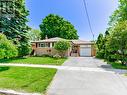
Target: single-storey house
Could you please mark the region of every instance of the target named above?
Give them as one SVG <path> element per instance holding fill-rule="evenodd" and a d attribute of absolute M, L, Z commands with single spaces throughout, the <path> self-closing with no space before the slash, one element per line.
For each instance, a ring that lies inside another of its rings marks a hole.
<path fill-rule="evenodd" d="M 94 43 L 90 41 L 76 40 L 67 40 L 70 42 L 71 46 L 66 52 L 65 56 L 80 57 L 86 57 L 95 56 L 96 52 L 95 48 L 94 47 Z M 35 55 L 39 55 L 39 56 L 47 54 L 45 55 L 56 55 L 58 53 L 57 50 L 56 50 L 53 48 L 56 42 L 63 40 L 66 40 L 61 38 L 56 37 L 54 38 L 46 39 L 42 40 L 34 41 L 31 42 L 33 51 L 34 56 Z"/>

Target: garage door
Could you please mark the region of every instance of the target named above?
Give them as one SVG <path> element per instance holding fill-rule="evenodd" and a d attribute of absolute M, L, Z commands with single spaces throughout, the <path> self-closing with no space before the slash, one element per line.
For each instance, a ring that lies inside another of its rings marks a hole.
<path fill-rule="evenodd" d="M 86 48 L 88 47 L 81 47 L 80 50 L 80 56 L 82 57 L 86 57 L 84 56 L 88 57 L 91 56 L 91 48 L 90 47 Z"/>

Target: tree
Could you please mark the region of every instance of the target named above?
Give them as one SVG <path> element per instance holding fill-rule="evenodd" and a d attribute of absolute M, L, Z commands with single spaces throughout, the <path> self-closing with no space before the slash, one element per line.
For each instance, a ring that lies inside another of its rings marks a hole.
<path fill-rule="evenodd" d="M 77 35 L 77 31 L 71 23 L 63 18 L 57 15 L 51 14 L 49 14 L 49 15 L 45 17 L 40 25 L 40 30 L 42 31 L 41 35 L 42 39 L 45 39 L 46 34 L 48 37 L 48 38 L 59 37 L 66 39 L 78 39 L 79 36 Z"/>
<path fill-rule="evenodd" d="M 117 11 L 116 9 L 112 15 L 111 17 L 110 15 L 110 19 L 109 23 L 110 27 L 112 27 L 113 29 L 114 25 L 117 25 L 115 24 L 119 23 L 119 21 L 123 21 L 127 20 L 127 0 L 119 0 L 119 5 Z"/>
<path fill-rule="evenodd" d="M 7 58 L 16 57 L 18 55 L 18 51 L 16 47 L 12 42 L 13 41 L 9 41 L 6 37 L 5 35 L 1 34 L 0 35 L 0 58 Z"/>
<path fill-rule="evenodd" d="M 127 63 L 125 62 L 127 58 L 126 55 L 126 32 L 127 16 L 127 0 L 119 0 L 119 5 L 117 10 L 115 10 L 113 14 L 110 18 L 109 24 L 109 28 L 108 28 L 110 32 L 110 36 L 108 36 L 108 40 L 106 44 L 106 48 L 108 52 L 109 53 L 107 57 L 112 60 L 112 59 L 115 60 L 113 59 L 117 60 L 115 59 L 121 60 L 122 64 L 123 64 Z"/>
<path fill-rule="evenodd" d="M 22 34 L 28 33 L 26 32 L 30 29 L 29 28 L 26 24 L 27 21 L 28 23 L 27 17 L 29 14 L 28 10 L 25 8 L 25 0 L 15 0 L 15 7 L 14 5 L 15 9 L 15 13 L 13 17 L 2 17 L 1 16 L 0 21 L 2 28 L 0 29 L 2 29 L 1 33 L 2 32 L 8 37 L 6 38 L 12 39 L 17 38 L 17 36 L 22 38 Z"/>
<path fill-rule="evenodd" d="M 107 48 L 109 52 L 113 52 L 111 53 L 115 56 L 114 57 L 118 58 L 119 61 L 120 59 L 123 65 L 127 62 L 127 21 L 123 21 L 119 22 L 115 27 L 114 25 L 114 29 L 112 31 L 111 35 L 108 40 L 107 44 Z"/>
<path fill-rule="evenodd" d="M 20 46 L 23 44 L 27 46 L 28 44 L 29 38 L 27 34 L 27 31 L 31 30 L 30 29 L 26 24 L 27 21 L 28 23 L 27 17 L 29 14 L 29 13 L 25 6 L 25 0 L 15 0 L 15 6 L 14 4 L 15 9 L 14 12 L 15 10 L 14 14 L 15 13 L 13 17 L 8 17 L 4 16 L 3 18 L 1 15 L 0 20 L 0 32 L 1 32 L 6 35 L 8 39 L 13 41 L 15 44 L 15 45 Z M 19 46 L 18 48 L 20 48 Z"/>
<path fill-rule="evenodd" d="M 66 56 L 65 55 L 65 52 L 69 49 L 70 45 L 70 43 L 68 41 L 64 40 L 57 42 L 54 47 L 59 53 L 61 56 L 62 57 Z"/>
<path fill-rule="evenodd" d="M 97 49 L 97 53 L 96 57 L 100 58 L 104 58 L 104 39 L 103 34 L 99 34 L 99 35 L 96 42 Z"/>
<path fill-rule="evenodd" d="M 33 30 L 29 31 L 29 34 L 28 34 L 30 38 L 31 41 L 36 41 L 41 39 L 41 31 L 36 29 L 31 29 Z"/>

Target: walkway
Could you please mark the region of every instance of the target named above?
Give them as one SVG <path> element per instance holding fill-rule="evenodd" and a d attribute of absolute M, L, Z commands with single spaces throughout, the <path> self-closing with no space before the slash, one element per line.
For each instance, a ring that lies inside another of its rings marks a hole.
<path fill-rule="evenodd" d="M 9 63 L 5 64 L 7 63 L 0 63 L 0 66 L 11 66 L 16 67 L 14 66 L 21 67 L 26 67 L 41 68 L 53 68 L 59 70 L 65 70 L 69 71 L 67 70 L 72 71 L 89 71 L 100 72 L 115 73 L 121 73 L 119 74 L 126 73 L 127 71 L 127 70 L 123 70 L 113 69 L 109 68 L 105 70 L 104 68 L 96 68 L 92 67 L 90 68 L 86 66 L 82 67 L 84 66 L 80 67 L 82 66 L 77 67 L 79 66 L 75 67 L 77 66 L 69 66 L 65 65 L 67 64 L 67 62 L 71 63 L 69 61 L 71 60 L 69 59 L 70 60 L 66 61 L 64 65 L 62 66 L 48 65 L 42 65 L 28 64 L 23 64 Z"/>

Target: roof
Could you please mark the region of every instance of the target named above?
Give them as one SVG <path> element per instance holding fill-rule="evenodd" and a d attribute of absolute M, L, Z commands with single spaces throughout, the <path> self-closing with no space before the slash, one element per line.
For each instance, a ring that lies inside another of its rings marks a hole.
<path fill-rule="evenodd" d="M 71 40 L 73 44 L 79 45 L 88 44 L 94 44 L 94 43 L 90 41 L 78 40 Z"/>
<path fill-rule="evenodd" d="M 59 38 L 60 37 L 57 37 L 53 38 L 43 40 L 33 41 L 32 42 L 32 43 L 37 42 L 37 43 L 40 42 L 56 42 L 61 40 L 65 40 L 67 39 Z"/>
<path fill-rule="evenodd" d="M 53 38 L 43 40 L 33 41 L 32 42 L 32 43 L 36 43 L 47 42 L 57 42 L 62 40 L 66 40 L 66 39 L 61 38 L 57 37 Z M 79 45 L 88 44 L 92 44 L 94 43 L 90 41 L 78 40 L 68 40 L 69 41 L 73 43 L 74 44 Z"/>

